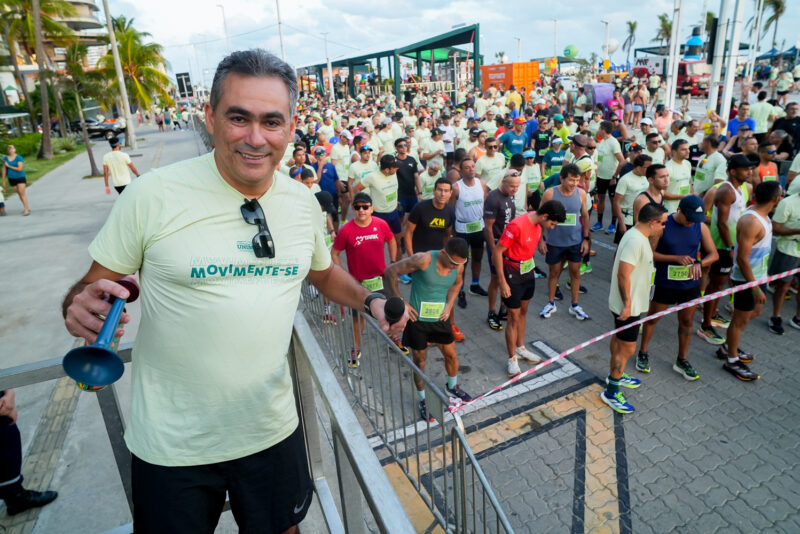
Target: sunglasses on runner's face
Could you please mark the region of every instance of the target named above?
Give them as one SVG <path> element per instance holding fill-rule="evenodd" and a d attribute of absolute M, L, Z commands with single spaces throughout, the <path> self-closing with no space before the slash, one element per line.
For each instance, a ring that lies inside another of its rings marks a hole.
<path fill-rule="evenodd" d="M 372 205 L 366 204 L 354 204 L 353 207 L 353 209 L 357 211 L 364 210 L 364 211 L 368 210 L 371 206 Z"/>
<path fill-rule="evenodd" d="M 468 260 L 466 260 L 462 262 L 457 262 L 444 250 L 442 250 L 442 251 L 449 261 L 453 266 L 458 266 L 466 264 Z"/>
<path fill-rule="evenodd" d="M 259 230 L 252 240 L 253 251 L 258 258 L 275 258 L 275 249 L 274 242 L 268 227 L 264 213 L 260 205 L 256 199 L 245 199 L 244 203 L 241 207 L 241 212 L 244 219 L 248 224 L 256 225 Z"/>
<path fill-rule="evenodd" d="M 595 150 L 596 148 L 596 146 L 586 146 L 587 150 Z"/>
<path fill-rule="evenodd" d="M 486 145 L 486 148 L 489 149 L 497 149 L 498 147 L 498 145 Z"/>

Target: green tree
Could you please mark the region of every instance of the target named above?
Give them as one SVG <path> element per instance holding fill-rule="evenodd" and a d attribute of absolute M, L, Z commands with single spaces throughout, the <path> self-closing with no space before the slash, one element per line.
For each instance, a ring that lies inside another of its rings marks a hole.
<path fill-rule="evenodd" d="M 630 53 L 635 43 L 636 38 L 635 33 L 637 29 L 638 23 L 637 21 L 627 21 L 627 36 L 624 42 L 623 41 L 622 49 L 627 51 L 627 60 L 629 63 L 630 57 Z"/>
<path fill-rule="evenodd" d="M 102 92 L 102 84 L 93 73 L 89 74 L 83 70 L 88 48 L 84 43 L 76 42 L 67 49 L 66 60 L 66 69 L 67 79 L 74 96 L 81 127 L 82 136 L 86 146 L 91 169 L 91 175 L 101 175 L 100 171 L 97 166 L 94 158 L 93 151 L 86 126 L 81 100 L 83 96 L 97 97 Z"/>
<path fill-rule="evenodd" d="M 149 34 L 138 32 L 126 18 L 127 23 L 111 23 L 114 27 L 125 84 L 131 102 L 136 104 L 144 110 L 150 107 L 155 95 L 171 101 L 168 90 L 169 84 L 169 78 L 160 68 L 166 65 L 163 55 L 163 47 L 159 44 L 143 41 Z M 98 61 L 97 68 L 109 82 L 109 89 L 115 94 L 119 93 L 118 83 L 112 54 L 109 52 Z"/>
<path fill-rule="evenodd" d="M 21 74 L 17 58 L 20 54 L 20 48 L 30 57 L 36 56 L 35 12 L 40 16 L 42 39 L 46 35 L 48 39 L 60 45 L 66 45 L 74 37 L 72 30 L 57 20 L 76 15 L 75 7 L 63 0 L 3 0 L 4 11 L 0 12 L 0 27 L 5 35 L 9 48 L 14 74 L 17 84 L 21 89 L 28 109 L 31 126 L 34 132 L 38 129 L 37 120 L 29 96 L 27 86 Z M 44 63 L 39 61 L 38 55 L 37 60 L 41 71 Z M 39 78 L 46 78 L 45 74 Z"/>
<path fill-rule="evenodd" d="M 672 22 L 669 18 L 668 14 L 664 13 L 658 15 L 658 29 L 655 36 L 652 40 L 654 42 L 658 42 L 663 47 L 665 43 L 668 45 L 671 37 L 672 29 Z"/>
<path fill-rule="evenodd" d="M 763 32 L 766 34 L 771 27 L 773 29 L 772 48 L 776 48 L 777 44 L 777 35 L 778 23 L 781 17 L 785 14 L 786 8 L 786 0 L 764 0 L 764 9 L 771 12 L 770 16 L 764 22 Z"/>

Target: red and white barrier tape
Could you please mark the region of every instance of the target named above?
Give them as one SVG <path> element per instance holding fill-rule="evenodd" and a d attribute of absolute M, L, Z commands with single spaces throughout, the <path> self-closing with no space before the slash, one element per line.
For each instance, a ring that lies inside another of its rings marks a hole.
<path fill-rule="evenodd" d="M 468 405 L 476 402 L 516 382 L 554 362 L 624 330 L 693 306 L 747 289 L 800 273 L 800 267 L 788 271 L 736 286 L 671 307 L 663 311 L 643 318 L 622 327 L 612 330 L 581 343 L 547 360 L 543 361 L 526 371 L 501 384 L 466 404 L 457 399 L 449 408 L 450 413 L 456 413 Z"/>

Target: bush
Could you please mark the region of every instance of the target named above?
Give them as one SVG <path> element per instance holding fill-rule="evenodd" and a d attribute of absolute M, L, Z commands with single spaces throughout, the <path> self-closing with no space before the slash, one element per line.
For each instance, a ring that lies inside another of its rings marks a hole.
<path fill-rule="evenodd" d="M 54 153 L 58 153 L 62 150 L 69 152 L 74 151 L 77 146 L 74 138 L 70 137 L 66 137 L 64 138 L 54 138 L 52 142 L 53 142 L 53 147 Z"/>
<path fill-rule="evenodd" d="M 0 150 L 3 154 L 7 154 L 7 148 L 9 144 L 14 145 L 18 154 L 19 154 L 24 158 L 37 154 L 42 135 L 39 133 L 30 133 L 17 137 L 8 138 L 0 140 Z"/>

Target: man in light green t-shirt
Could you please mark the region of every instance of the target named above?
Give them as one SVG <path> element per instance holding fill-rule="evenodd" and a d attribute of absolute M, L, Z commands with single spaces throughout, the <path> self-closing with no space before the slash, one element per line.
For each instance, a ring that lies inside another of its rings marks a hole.
<path fill-rule="evenodd" d="M 612 199 L 614 211 L 618 221 L 615 237 L 614 239 L 615 243 L 619 243 L 623 235 L 626 233 L 627 229 L 633 226 L 633 208 L 635 200 L 640 194 L 648 188 L 649 183 L 646 177 L 646 171 L 648 166 L 652 163 L 652 159 L 648 155 L 640 154 L 634 158 L 632 163 L 634 166 L 633 170 L 623 176 L 619 179 L 617 184 L 614 198 Z"/>
<path fill-rule="evenodd" d="M 666 208 L 649 202 L 639 210 L 637 224 L 622 237 L 614 260 L 608 303 L 615 320 L 615 329 L 622 328 L 638 320 L 649 308 L 649 299 L 654 269 L 652 248 L 649 239 L 657 240 L 662 234 L 667 217 Z M 635 352 L 639 329 L 638 325 L 623 329 L 612 336 L 610 343 L 610 368 L 605 391 L 600 393 L 601 400 L 617 412 L 625 414 L 633 412 L 634 408 L 620 392 L 620 387 L 638 388 L 642 382 L 624 372 L 627 361 Z"/>
<path fill-rule="evenodd" d="M 597 211 L 597 223 L 591 227 L 591 231 L 599 231 L 603 229 L 603 221 L 606 193 L 613 200 L 616 183 L 621 169 L 624 164 L 624 159 L 619 141 L 612 136 L 613 126 L 610 121 L 602 121 L 597 132 L 598 143 L 596 151 L 598 159 L 596 175 L 597 179 L 596 193 Z M 611 223 L 606 232 L 613 235 L 616 230 L 616 217 L 612 215 Z"/>
<path fill-rule="evenodd" d="M 674 141 L 671 147 L 671 151 L 672 157 L 665 163 L 669 176 L 669 185 L 664 193 L 665 205 L 670 214 L 676 211 L 681 198 L 688 195 L 693 194 L 691 183 L 691 165 L 689 159 L 689 143 L 684 139 L 679 139 Z"/>
<path fill-rule="evenodd" d="M 94 314 L 109 314 L 110 306 L 104 297 L 128 298 L 128 290 L 113 281 L 138 272 L 141 285 L 142 316 L 133 351 L 131 407 L 124 438 L 132 454 L 133 499 L 137 508 L 133 528 L 138 532 L 213 532 L 228 493 L 240 527 L 266 532 L 288 531 L 303 519 L 312 499 L 313 485 L 308 474 L 303 434 L 299 426 L 290 368 L 287 356 L 302 283 L 306 276 L 326 298 L 349 307 L 370 310 L 387 331 L 383 303 L 340 268 L 333 266 L 323 237 L 320 205 L 305 185 L 274 173 L 296 128 L 297 79 L 292 67 L 264 50 L 235 51 L 219 63 L 206 112 L 206 127 L 215 139 L 214 152 L 154 170 L 132 183 L 116 202 L 106 222 L 88 249 L 94 261 L 86 275 L 70 290 L 62 305 L 68 332 L 93 344 L 103 323 Z M 399 332 L 404 326 L 396 323 L 390 331 Z M 264 511 L 263 502 L 270 502 L 271 511 Z"/>
<path fill-rule="evenodd" d="M 774 120 L 775 116 L 775 112 L 773 106 L 766 101 L 767 97 L 767 91 L 760 91 L 757 96 L 758 101 L 750 107 L 750 115 L 755 122 L 754 134 L 760 143 L 763 139 L 763 135 L 769 130 L 769 121 Z"/>
<path fill-rule="evenodd" d="M 794 193 L 783 198 L 779 203 L 772 218 L 772 226 L 773 234 L 777 236 L 777 244 L 775 252 L 772 256 L 768 274 L 772 275 L 784 272 L 800 267 L 800 193 Z M 773 333 L 782 334 L 783 330 L 781 312 L 785 299 L 786 294 L 793 279 L 797 279 L 797 274 L 774 281 L 773 310 L 769 328 Z M 798 299 L 797 310 L 794 317 L 790 321 L 791 326 L 800 329 L 800 299 Z"/>
<path fill-rule="evenodd" d="M 707 190 L 715 184 L 727 180 L 727 160 L 718 150 L 720 142 L 719 137 L 713 134 L 704 137 L 700 147 L 704 155 L 698 162 L 696 171 L 692 183 L 696 195 L 703 196 Z"/>

